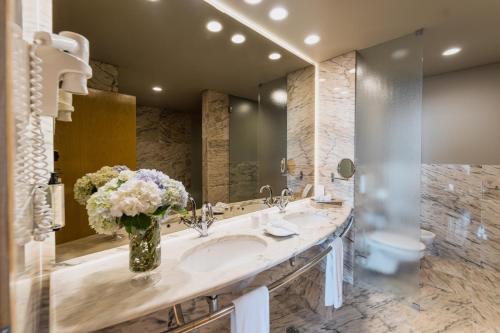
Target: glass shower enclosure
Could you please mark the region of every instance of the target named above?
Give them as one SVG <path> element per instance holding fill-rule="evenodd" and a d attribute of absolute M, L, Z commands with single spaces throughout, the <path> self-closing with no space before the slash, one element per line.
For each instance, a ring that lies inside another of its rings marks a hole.
<path fill-rule="evenodd" d="M 287 93 L 286 78 L 282 78 L 259 85 L 257 101 L 234 96 L 230 96 L 230 121 L 229 125 L 230 147 L 229 157 L 230 163 L 230 168 L 229 196 L 230 202 L 236 202 L 253 199 L 260 197 L 259 188 L 264 185 L 270 185 L 275 191 L 279 191 L 286 186 L 287 116 Z"/>
<path fill-rule="evenodd" d="M 383 290 L 389 290 L 399 293 L 406 293 L 414 290 L 418 287 L 419 269 L 420 209 L 421 128 L 422 78 L 422 33 L 418 32 L 407 36 L 359 51 L 357 61 L 355 133 L 355 156 L 357 169 L 355 179 L 355 266 L 354 273 L 355 283 L 364 282 Z"/>

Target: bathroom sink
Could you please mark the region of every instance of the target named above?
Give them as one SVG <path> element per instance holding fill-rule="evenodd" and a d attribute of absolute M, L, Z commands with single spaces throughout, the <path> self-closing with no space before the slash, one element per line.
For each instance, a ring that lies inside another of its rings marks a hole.
<path fill-rule="evenodd" d="M 181 256 L 181 266 L 185 269 L 200 272 L 212 271 L 231 268 L 247 262 L 251 259 L 262 253 L 266 249 L 267 245 L 266 241 L 255 236 L 247 235 L 235 235 L 217 238 L 206 242 L 188 250 Z"/>
<path fill-rule="evenodd" d="M 285 220 L 296 225 L 301 228 L 310 229 L 330 223 L 330 219 L 327 217 L 309 212 L 299 212 L 297 213 L 292 213 L 285 216 L 284 217 Z"/>

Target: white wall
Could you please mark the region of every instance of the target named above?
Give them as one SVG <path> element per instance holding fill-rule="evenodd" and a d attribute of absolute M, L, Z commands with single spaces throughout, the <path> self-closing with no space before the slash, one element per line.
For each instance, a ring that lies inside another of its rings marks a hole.
<path fill-rule="evenodd" d="M 422 137 L 422 162 L 428 164 L 434 163 L 461 164 L 500 164 L 500 63 L 463 70 L 425 78 L 423 88 Z"/>

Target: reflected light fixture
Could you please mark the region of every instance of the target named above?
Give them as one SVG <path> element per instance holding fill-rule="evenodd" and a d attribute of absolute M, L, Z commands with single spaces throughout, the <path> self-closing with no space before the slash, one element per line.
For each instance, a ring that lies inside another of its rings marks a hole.
<path fill-rule="evenodd" d="M 244 35 L 240 34 L 235 34 L 231 37 L 231 41 L 236 44 L 241 44 L 245 42 L 246 38 Z"/>
<path fill-rule="evenodd" d="M 280 53 L 276 52 L 272 52 L 274 53 L 269 54 L 268 58 L 271 60 L 278 60 L 282 57 Z"/>
<path fill-rule="evenodd" d="M 284 19 L 288 16 L 288 12 L 285 8 L 281 7 L 274 7 L 269 13 L 269 17 L 274 20 L 279 21 Z"/>
<path fill-rule="evenodd" d="M 442 52 L 442 55 L 445 56 L 449 56 L 457 54 L 463 50 L 459 47 L 451 47 L 453 48 L 449 48 Z"/>
<path fill-rule="evenodd" d="M 410 52 L 409 51 L 408 49 L 399 49 L 392 52 L 391 57 L 391 58 L 396 60 L 400 60 L 408 56 Z"/>
<path fill-rule="evenodd" d="M 163 90 L 163 88 L 159 86 L 153 86 L 152 89 L 154 92 L 162 92 Z"/>
<path fill-rule="evenodd" d="M 212 21 L 208 22 L 206 26 L 207 30 L 211 31 L 212 32 L 220 32 L 222 29 L 223 28 L 221 23 L 217 21 L 213 20 L 215 21 Z"/>
<path fill-rule="evenodd" d="M 244 0 L 247 4 L 254 5 L 256 5 L 262 2 L 262 0 Z"/>
<path fill-rule="evenodd" d="M 308 35 L 304 40 L 304 42 L 308 45 L 312 45 L 316 44 L 320 41 L 320 37 L 319 36 L 315 34 L 310 34 L 312 35 Z"/>
<path fill-rule="evenodd" d="M 271 93 L 271 98 L 274 102 L 278 104 L 285 105 L 287 102 L 287 93 L 285 90 L 279 89 L 280 90 L 276 90 Z"/>

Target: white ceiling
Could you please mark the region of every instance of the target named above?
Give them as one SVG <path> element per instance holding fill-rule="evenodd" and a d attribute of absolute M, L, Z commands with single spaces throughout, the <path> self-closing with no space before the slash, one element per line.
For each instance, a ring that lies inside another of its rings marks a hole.
<path fill-rule="evenodd" d="M 250 5 L 241 0 L 205 0 L 259 26 L 272 36 L 289 44 L 294 49 L 317 62 L 325 60 L 349 51 L 363 49 L 413 32 L 424 27 L 424 74 L 429 75 L 500 61 L 500 0 L 263 0 L 259 5 Z M 269 10 L 276 6 L 282 6 L 289 10 L 289 17 L 282 21 L 272 21 L 268 15 Z M 443 58 L 440 52 L 451 46 L 461 46 L 464 51 L 453 57 Z M 306 36 L 312 33 L 320 34 L 321 40 L 317 45 L 307 46 L 303 41 Z"/>
<path fill-rule="evenodd" d="M 54 31 L 68 30 L 77 32 L 89 38 L 91 58 L 119 66 L 119 92 L 137 96 L 137 104 L 142 105 L 162 107 L 185 111 L 192 111 L 201 108 L 201 91 L 205 89 L 214 89 L 245 98 L 256 99 L 259 84 L 283 77 L 289 72 L 310 65 L 301 59 L 230 17 L 225 15 L 201 0 L 162 0 L 155 2 L 144 0 L 54 0 Z M 214 19 L 219 20 L 225 28 L 219 33 L 211 33 L 204 27 L 208 21 Z M 244 44 L 238 45 L 231 43 L 230 38 L 235 33 L 243 33 L 247 39 Z M 279 61 L 269 61 L 268 54 L 277 51 L 283 55 Z M 156 84 L 164 88 L 163 93 L 154 93 L 151 88 Z"/>

